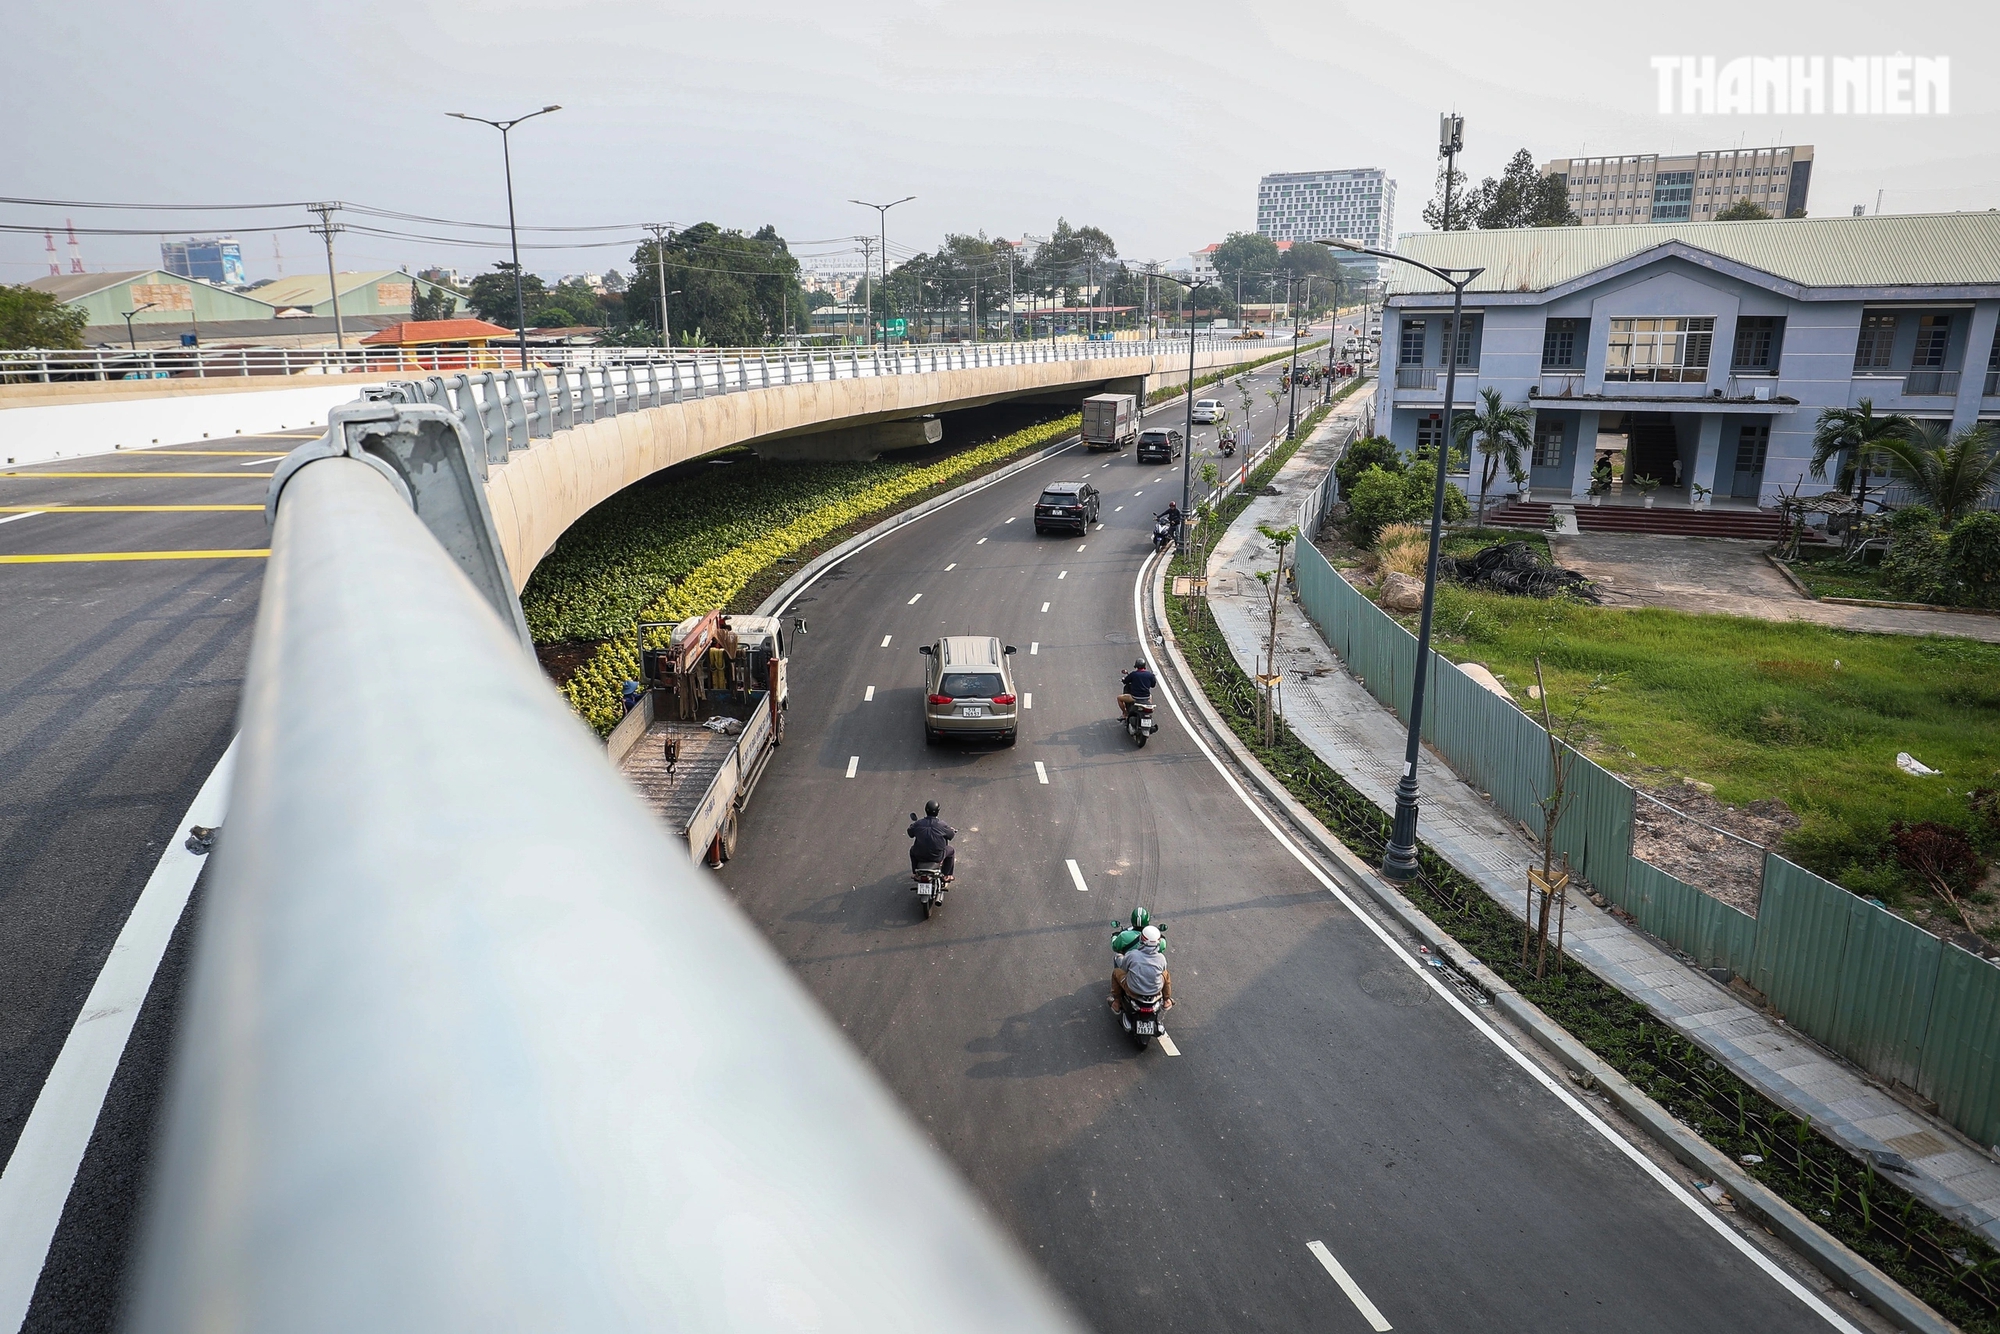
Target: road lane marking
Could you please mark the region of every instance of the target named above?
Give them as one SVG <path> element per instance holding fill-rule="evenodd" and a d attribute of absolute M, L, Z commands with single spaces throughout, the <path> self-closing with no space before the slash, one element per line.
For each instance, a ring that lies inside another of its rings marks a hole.
<path fill-rule="evenodd" d="M 129 452 L 147 457 L 176 456 L 235 457 L 268 457 L 268 451 L 162 449 L 144 448 Z M 274 436 L 269 438 L 287 438 Z"/>
<path fill-rule="evenodd" d="M 983 537 L 976 541 L 975 545 L 983 544 L 989 539 Z"/>
<path fill-rule="evenodd" d="M 1046 785 L 1049 781 L 1044 763 L 1041 761 L 1035 761 L 1034 766 L 1039 783 Z"/>
<path fill-rule="evenodd" d="M 1088 888 L 1077 862 L 1073 859 L 1066 859 L 1066 865 L 1077 892 L 1088 892 Z"/>
<path fill-rule="evenodd" d="M 1059 571 L 1058 579 L 1061 580 L 1066 578 L 1067 570 Z"/>
<path fill-rule="evenodd" d="M 1023 695 L 1023 709 L 1032 709 L 1032 692 L 1028 692 Z"/>
<path fill-rule="evenodd" d="M 1005 523 L 1010 524 L 1015 521 L 1016 515 L 1005 520 Z"/>
<path fill-rule="evenodd" d="M 1085 472 L 1087 473 L 1081 474 L 1082 478 L 1087 479 L 1093 474 L 1089 472 Z"/>
<path fill-rule="evenodd" d="M 1030 654 L 1031 656 L 1038 655 L 1039 644 L 1038 641 L 1031 641 Z"/>
<path fill-rule="evenodd" d="M 1175 716 L 1194 745 L 1236 797 L 1273 838 L 1311 877 L 1330 893 L 1373 935 L 1520 1071 L 1575 1114 L 1633 1164 L 1708 1225 L 1726 1243 L 1842 1334 L 1861 1332 L 1735 1231 L 1705 1200 L 1682 1188 L 1674 1179 L 1502 1035 L 1391 935 L 1390 931 L 1328 875 L 1298 844 L 1285 834 L 1211 749 L 1205 737 L 1194 729 L 1174 690 L 1163 691 Z M 1142 599 L 1153 559 L 1148 557 L 1135 577 L 1132 606 L 1142 642 L 1147 631 Z"/>
<path fill-rule="evenodd" d="M 945 571 L 948 572 L 956 568 L 956 562 L 953 562 L 944 567 Z"/>
<path fill-rule="evenodd" d="M 1041 607 L 1041 613 L 1047 613 L 1050 606 L 1050 602 L 1044 602 Z"/>
<path fill-rule="evenodd" d="M 845 773 L 846 778 L 851 779 L 855 777 L 858 765 L 859 755 L 849 757 Z"/>
<path fill-rule="evenodd" d="M 872 684 L 865 688 L 864 698 L 864 702 L 869 702 L 873 700 L 875 692 L 875 688 Z"/>
<path fill-rule="evenodd" d="M 1308 1248 L 1341 1288 L 1377 1334 L 1382 1334 L 1393 1329 L 1372 1302 L 1322 1242 L 1317 1240 L 1308 1243 Z"/>
<path fill-rule="evenodd" d="M 1085 550 L 1087 544 L 1079 544 L 1079 547 L 1077 549 L 1079 553 Z"/>
<path fill-rule="evenodd" d="M 0 523 L 7 523 L 35 516 L 46 511 L 28 509 L 8 514 L 6 518 L 0 518 Z"/>
<path fill-rule="evenodd" d="M 36 472 L 9 470 L 0 472 L 0 477 L 23 479 L 155 479 L 162 478 L 187 479 L 228 480 L 233 477 L 239 480 L 246 480 L 272 477 L 272 473 L 225 474 L 210 472 L 174 472 L 135 470 L 112 472 Z"/>
<path fill-rule="evenodd" d="M 1165 1054 L 1171 1057 L 1178 1057 L 1182 1054 L 1168 1034 L 1163 1031 L 1158 1034 L 1158 1042 Z"/>
<path fill-rule="evenodd" d="M 893 635 L 885 635 L 883 638 L 879 647 L 885 648 L 890 646 Z"/>
<path fill-rule="evenodd" d="M 1124 507 L 1122 505 L 1114 508 L 1114 513 L 1121 512 Z"/>
<path fill-rule="evenodd" d="M 1143 495 L 1143 490 L 1138 490 L 1133 493 L 1135 498 L 1139 496 Z"/>
<path fill-rule="evenodd" d="M 22 517 L 42 513 L 156 513 L 209 512 L 262 512 L 265 507 L 260 504 L 173 505 L 107 505 L 103 506 L 58 504 L 41 507 L 15 506 L 0 506 L 0 513 L 11 513 Z"/>
<path fill-rule="evenodd" d="M 922 594 L 919 593 L 911 597 L 906 605 L 913 605 L 921 598 Z"/>
<path fill-rule="evenodd" d="M 280 455 L 249 460 L 236 466 L 242 467 L 253 466 L 260 464 L 275 463 L 283 460 L 285 456 Z"/>
<path fill-rule="evenodd" d="M 188 826 L 224 824 L 237 744 L 232 740 L 181 819 L 120 932 L 36 1100 L 0 1178 L 0 1263 L 0 1329 L 17 1330 L 24 1320 L 72 1185 L 101 1113 L 106 1094 L 165 951 L 206 859 L 185 847 Z"/>
<path fill-rule="evenodd" d="M 217 550 L 38 554 L 0 555 L 0 564 L 67 563 L 84 563 L 195 559 L 268 558 L 270 549 L 223 549 Z"/>

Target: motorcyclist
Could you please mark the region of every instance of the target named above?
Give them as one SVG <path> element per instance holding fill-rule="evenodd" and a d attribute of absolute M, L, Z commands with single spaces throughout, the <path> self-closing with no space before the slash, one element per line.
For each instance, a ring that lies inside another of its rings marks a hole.
<path fill-rule="evenodd" d="M 1133 669 L 1122 677 L 1123 692 L 1118 698 L 1118 718 L 1122 723 L 1134 702 L 1150 701 L 1150 696 L 1157 683 L 1157 679 L 1143 658 L 1135 661 Z"/>
<path fill-rule="evenodd" d="M 905 834 L 913 840 L 910 852 L 912 871 L 922 864 L 941 864 L 944 880 L 948 883 L 954 879 L 955 865 L 955 851 L 950 845 L 956 831 L 939 819 L 940 805 L 935 799 L 925 804 L 925 816 L 910 825 Z"/>
<path fill-rule="evenodd" d="M 1137 938 L 1122 953 L 1115 950 L 1116 944 L 1123 943 L 1124 932 L 1119 941 L 1114 941 L 1114 965 L 1111 976 L 1112 992 L 1109 999 L 1114 1012 L 1121 1011 L 1127 994 L 1142 996 L 1161 995 L 1163 1010 L 1172 1008 L 1171 981 L 1164 955 L 1161 927 L 1149 923 L 1140 930 Z"/>
<path fill-rule="evenodd" d="M 1182 522 L 1182 514 L 1176 501 L 1170 500 L 1166 510 L 1154 516 L 1158 519 L 1162 519 L 1167 523 L 1170 535 L 1178 540 Z"/>

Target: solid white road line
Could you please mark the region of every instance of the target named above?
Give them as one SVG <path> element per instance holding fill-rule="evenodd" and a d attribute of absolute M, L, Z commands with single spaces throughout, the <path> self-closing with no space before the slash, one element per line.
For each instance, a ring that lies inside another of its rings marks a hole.
<path fill-rule="evenodd" d="M 1030 654 L 1031 656 L 1038 655 L 1039 645 L 1038 641 L 1031 641 Z"/>
<path fill-rule="evenodd" d="M 1050 602 L 1044 602 L 1041 607 L 1041 613 L 1047 613 L 1050 606 Z"/>
<path fill-rule="evenodd" d="M 885 635 L 879 647 L 885 648 L 890 646 L 893 635 Z"/>
<path fill-rule="evenodd" d="M 1023 694 L 1023 709 L 1032 709 L 1032 692 L 1028 692 Z"/>
<path fill-rule="evenodd" d="M 1044 763 L 1041 761 L 1035 761 L 1034 766 L 1039 783 L 1046 785 L 1049 781 Z"/>
<path fill-rule="evenodd" d="M 1316 1240 L 1308 1243 L 1308 1248 L 1341 1288 L 1377 1334 L 1392 1330 L 1393 1326 L 1383 1318 L 1380 1312 L 1323 1243 Z"/>
<path fill-rule="evenodd" d="M 1169 1035 L 1163 1032 L 1159 1036 L 1159 1044 L 1165 1054 L 1171 1057 L 1179 1057 L 1181 1053 L 1177 1046 Z"/>
<path fill-rule="evenodd" d="M 1077 862 L 1073 859 L 1066 859 L 1066 865 L 1077 892 L 1088 892 L 1088 888 Z"/>
<path fill-rule="evenodd" d="M 875 692 L 875 688 L 872 684 L 866 687 L 864 694 L 864 702 L 869 702 L 873 700 Z"/>
<path fill-rule="evenodd" d="M 956 568 L 956 562 L 953 562 L 944 567 L 945 571 L 948 572 Z"/>
<path fill-rule="evenodd" d="M 285 456 L 275 456 L 270 458 L 256 459 L 240 463 L 236 466 L 253 466 L 264 465 L 277 462 L 282 461 Z"/>
<path fill-rule="evenodd" d="M 845 777 L 851 779 L 855 777 L 858 765 L 859 756 L 850 756 L 845 773 Z"/>
<path fill-rule="evenodd" d="M 1198 734 L 1173 690 L 1162 691 L 1186 735 L 1222 778 L 1225 784 L 1287 853 L 1331 894 L 1397 958 L 1525 1074 L 1541 1086 L 1710 1227 L 1730 1245 L 1842 1334 L 1862 1333 L 1808 1290 L 1739 1234 L 1701 1199 L 1683 1189 L 1660 1167 L 1617 1132 L 1474 1011 L 1413 953 L 1404 949 L 1372 913 L 1366 911 L 1275 823 Z M 1136 628 L 1143 643 L 1147 631 L 1142 602 L 1152 558 L 1146 559 L 1134 580 L 1133 601 Z"/>
<path fill-rule="evenodd" d="M 46 512 L 36 511 L 30 511 L 28 512 L 0 517 L 0 524 L 12 522 L 22 519 L 33 517 Z"/>
<path fill-rule="evenodd" d="M 237 745 L 234 738 L 181 819 L 120 932 L 48 1076 L 0 1178 L 0 1302 L 0 1330 L 17 1331 L 24 1320 L 53 1237 L 112 1080 L 160 962 L 206 859 L 185 848 L 188 826 L 224 824 Z"/>

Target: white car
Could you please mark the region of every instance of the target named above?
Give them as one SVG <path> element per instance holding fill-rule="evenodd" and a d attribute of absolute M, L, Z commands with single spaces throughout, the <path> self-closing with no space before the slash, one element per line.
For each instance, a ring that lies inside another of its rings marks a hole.
<path fill-rule="evenodd" d="M 1202 399 L 1195 402 L 1192 411 L 1192 421 L 1197 424 L 1212 424 L 1223 419 L 1226 415 L 1226 410 L 1218 399 Z"/>

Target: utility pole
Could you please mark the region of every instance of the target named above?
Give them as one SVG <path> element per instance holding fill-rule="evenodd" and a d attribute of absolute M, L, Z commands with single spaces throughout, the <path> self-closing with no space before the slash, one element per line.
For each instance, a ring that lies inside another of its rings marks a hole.
<path fill-rule="evenodd" d="M 655 241 L 660 310 L 661 343 L 663 347 L 671 348 L 669 322 L 667 281 L 665 275 L 664 240 L 671 236 L 671 228 L 663 224 L 649 224 L 646 228 L 652 235 Z"/>
<path fill-rule="evenodd" d="M 307 210 L 320 216 L 320 226 L 308 227 L 309 231 L 321 236 L 325 242 L 329 280 L 329 288 L 335 326 L 337 349 L 344 349 L 344 331 L 339 306 L 334 256 L 333 235 L 345 230 L 344 225 L 331 221 L 331 215 L 341 207 L 340 202 L 308 204 Z"/>
<path fill-rule="evenodd" d="M 872 274 L 872 262 L 874 238 L 863 236 L 855 238 L 860 241 L 864 251 L 864 289 L 863 294 L 864 318 L 868 332 L 868 342 L 873 345 Z"/>
<path fill-rule="evenodd" d="M 1009 320 L 1008 339 L 1010 343 L 1015 342 L 1016 330 L 1014 272 L 1014 247 L 1009 245 L 1007 251 L 1008 277 L 1008 316 Z"/>
<path fill-rule="evenodd" d="M 886 321 L 886 304 L 889 294 L 887 269 L 886 232 L 886 214 L 888 210 L 904 202 L 911 202 L 916 196 L 910 196 L 887 203 L 877 204 L 850 198 L 850 202 L 877 209 L 880 228 L 880 236 L 882 276 L 885 290 L 885 323 Z M 873 336 L 872 308 L 870 331 L 872 344 Z"/>

